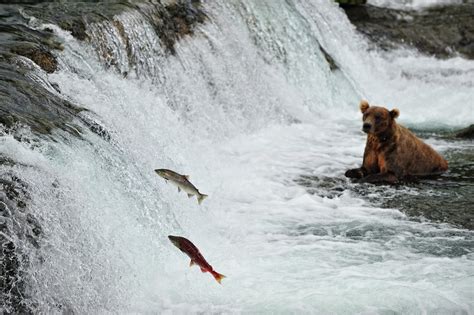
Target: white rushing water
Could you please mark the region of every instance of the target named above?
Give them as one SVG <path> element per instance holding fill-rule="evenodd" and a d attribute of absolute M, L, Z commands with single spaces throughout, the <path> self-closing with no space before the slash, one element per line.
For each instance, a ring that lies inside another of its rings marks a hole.
<path fill-rule="evenodd" d="M 82 313 L 219 313 L 420 314 L 474 313 L 473 255 L 440 255 L 470 233 L 449 226 L 411 221 L 397 209 L 380 209 L 347 189 L 331 199 L 323 187 L 313 194 L 295 181 L 303 174 L 346 182 L 344 171 L 361 163 L 365 137 L 360 131 L 359 99 L 365 98 L 374 103 L 400 108 L 400 123 L 426 127 L 461 127 L 474 122 L 472 103 L 474 96 L 474 63 L 460 58 L 439 60 L 406 50 L 384 53 L 369 50 L 337 5 L 329 1 L 212 1 L 205 5 L 210 19 L 191 36 L 176 44 L 177 55 L 165 58 L 153 29 L 134 11 L 116 17 L 124 26 L 140 64 L 134 73 L 126 58 L 120 57 L 119 69 L 130 73 L 126 79 L 113 68 L 106 69 L 98 58 L 92 44 L 79 42 L 57 27 L 54 31 L 65 40 L 65 50 L 60 54 L 61 70 L 47 76 L 49 81 L 58 84 L 62 96 L 91 111 L 87 115 L 106 128 L 113 138 L 108 142 L 89 132 L 81 140 L 56 131 L 56 141 L 37 144 L 19 143 L 12 137 L 2 137 L 2 153 L 29 166 L 13 169 L 31 188 L 32 211 L 39 219 L 45 234 L 42 246 L 32 258 L 34 269 L 31 294 L 44 313 L 58 311 L 58 305 Z M 185 236 L 194 242 L 217 271 L 227 276 L 222 286 L 195 267 L 166 239 L 169 234 Z M 154 174 L 154 168 L 169 168 L 191 176 L 191 181 L 208 197 L 201 206 Z M 92 34 L 108 33 L 112 53 L 122 57 L 125 49 L 111 23 L 96 25 Z M 318 46 L 322 45 L 340 67 L 332 73 Z M 428 142 L 443 153 L 451 144 L 430 138 Z"/>
<path fill-rule="evenodd" d="M 410 10 L 420 10 L 438 6 L 449 5 L 455 5 L 465 3 L 467 3 L 472 0 L 368 0 L 367 3 L 375 6 L 386 7 L 395 9 Z"/>

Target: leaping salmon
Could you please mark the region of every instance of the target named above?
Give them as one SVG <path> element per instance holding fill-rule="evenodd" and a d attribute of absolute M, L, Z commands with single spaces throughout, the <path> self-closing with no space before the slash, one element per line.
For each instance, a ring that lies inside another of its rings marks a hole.
<path fill-rule="evenodd" d="M 165 181 L 170 182 L 178 187 L 178 193 L 182 190 L 186 192 L 189 198 L 195 195 L 197 196 L 198 204 L 201 204 L 202 202 L 208 195 L 200 193 L 196 187 L 189 181 L 189 175 L 182 175 L 168 169 L 155 169 L 155 172 L 161 177 L 165 179 Z"/>
<path fill-rule="evenodd" d="M 169 235 L 168 237 L 171 242 L 179 249 L 189 257 L 191 258 L 190 265 L 191 266 L 195 265 L 194 264 L 198 265 L 203 273 L 207 272 L 211 273 L 219 284 L 221 284 L 221 280 L 226 277 L 225 276 L 214 271 L 212 266 L 208 263 L 202 255 L 197 247 L 189 240 L 183 237 Z"/>

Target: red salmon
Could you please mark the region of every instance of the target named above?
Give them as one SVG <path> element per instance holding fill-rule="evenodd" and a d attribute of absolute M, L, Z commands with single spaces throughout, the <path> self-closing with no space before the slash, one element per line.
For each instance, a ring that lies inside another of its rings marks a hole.
<path fill-rule="evenodd" d="M 189 240 L 183 237 L 169 235 L 168 237 L 173 244 L 184 253 L 191 258 L 190 266 L 196 264 L 200 267 L 202 272 L 208 272 L 212 274 L 218 283 L 221 283 L 221 281 L 225 276 L 214 271 L 212 266 L 208 263 L 202 255 L 197 247 Z"/>

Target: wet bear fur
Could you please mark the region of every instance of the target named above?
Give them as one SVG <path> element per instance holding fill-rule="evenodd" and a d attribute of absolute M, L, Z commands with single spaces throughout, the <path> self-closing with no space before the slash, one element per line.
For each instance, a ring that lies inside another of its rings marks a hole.
<path fill-rule="evenodd" d="M 357 179 L 361 182 L 380 183 L 397 183 L 404 180 L 441 174 L 448 169 L 447 161 L 431 147 L 422 141 L 406 128 L 398 124 L 395 119 L 401 114 L 398 109 L 389 110 L 383 107 L 374 106 L 370 106 L 367 101 L 362 100 L 360 104 L 360 109 L 363 115 L 363 130 L 367 135 L 367 140 L 364 154 L 362 167 L 346 171 L 345 176 L 351 178 Z"/>

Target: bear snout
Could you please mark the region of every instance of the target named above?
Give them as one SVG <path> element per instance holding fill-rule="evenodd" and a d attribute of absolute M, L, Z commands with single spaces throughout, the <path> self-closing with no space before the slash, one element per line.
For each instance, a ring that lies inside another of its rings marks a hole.
<path fill-rule="evenodd" d="M 370 123 L 364 123 L 363 126 L 362 130 L 367 133 L 369 132 L 372 126 Z"/>

